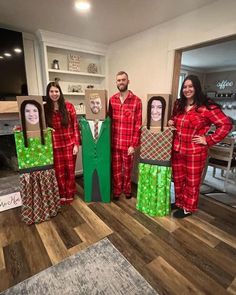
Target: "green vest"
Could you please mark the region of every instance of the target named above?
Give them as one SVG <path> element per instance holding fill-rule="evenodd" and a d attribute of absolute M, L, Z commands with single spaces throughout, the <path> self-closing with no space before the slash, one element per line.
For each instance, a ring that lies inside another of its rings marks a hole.
<path fill-rule="evenodd" d="M 110 147 L 110 118 L 108 117 L 104 120 L 101 126 L 100 132 L 97 140 L 94 139 L 88 122 L 83 116 L 80 120 L 81 133 L 82 139 L 82 155 L 83 167 L 84 183 L 85 201 L 88 202 L 95 201 L 110 202 L 110 192 L 111 188 L 110 179 L 111 154 Z"/>

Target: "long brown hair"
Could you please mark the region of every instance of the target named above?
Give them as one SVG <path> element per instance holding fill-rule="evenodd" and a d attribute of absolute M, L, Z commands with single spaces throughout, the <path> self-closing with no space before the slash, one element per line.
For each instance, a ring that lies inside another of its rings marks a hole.
<path fill-rule="evenodd" d="M 147 109 L 147 129 L 150 129 L 151 119 L 151 112 L 152 102 L 156 100 L 161 102 L 162 106 L 161 124 L 161 131 L 165 130 L 164 129 L 164 119 L 166 106 L 166 102 L 164 98 L 160 96 L 156 96 L 152 97 L 148 102 Z"/>
<path fill-rule="evenodd" d="M 59 112 L 61 115 L 61 120 L 62 126 L 67 127 L 69 122 L 68 113 L 66 107 L 65 101 L 61 88 L 57 82 L 51 82 L 47 85 L 46 92 L 46 103 L 45 108 L 46 120 L 47 126 L 52 127 L 52 119 L 54 108 L 53 102 L 49 95 L 49 92 L 51 87 L 55 87 L 59 90 L 60 94 L 60 96 L 58 102 Z"/>
<path fill-rule="evenodd" d="M 25 108 L 27 104 L 31 104 L 35 106 L 38 110 L 39 116 L 39 123 L 41 140 L 41 144 L 44 145 L 45 145 L 45 141 L 43 131 L 42 111 L 41 104 L 36 101 L 31 99 L 32 100 L 24 100 L 21 105 L 20 110 L 22 122 L 22 127 L 24 142 L 25 147 L 28 147 L 27 132 L 26 127 L 25 112 Z"/>
<path fill-rule="evenodd" d="M 177 108 L 177 112 L 179 113 L 183 113 L 187 104 L 187 100 L 183 92 L 185 81 L 190 80 L 195 90 L 194 100 L 193 104 L 196 104 L 196 110 L 202 106 L 205 106 L 207 109 L 220 108 L 220 106 L 218 104 L 211 100 L 203 93 L 201 85 L 199 78 L 195 75 L 188 75 L 184 80 L 181 87 L 180 94 L 180 98 L 178 101 Z"/>

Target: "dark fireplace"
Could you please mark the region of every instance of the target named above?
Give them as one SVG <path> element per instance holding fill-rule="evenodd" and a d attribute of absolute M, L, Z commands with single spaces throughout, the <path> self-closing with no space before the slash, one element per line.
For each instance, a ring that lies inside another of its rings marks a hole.
<path fill-rule="evenodd" d="M 15 143 L 14 136 L 13 134 L 10 134 L 6 135 L 0 135 L 0 177 L 5 177 L 11 175 L 16 174 L 18 170 L 18 165 L 17 160 Z"/>

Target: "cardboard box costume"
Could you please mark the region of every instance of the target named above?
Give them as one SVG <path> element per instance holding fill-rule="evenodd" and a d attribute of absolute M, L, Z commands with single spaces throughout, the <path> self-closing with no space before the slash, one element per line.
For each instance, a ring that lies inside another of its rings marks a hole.
<path fill-rule="evenodd" d="M 167 216 L 170 212 L 170 196 L 171 174 L 171 154 L 173 133 L 169 127 L 164 127 L 164 118 L 166 106 L 166 102 L 164 98 L 160 96 L 154 96 L 148 101 L 147 118 L 147 126 L 143 126 L 141 130 L 141 145 L 139 169 L 139 174 L 136 209 L 151 216 Z M 161 101 L 161 112 L 160 119 L 161 127 L 150 128 L 152 105 L 153 101 Z"/>
<path fill-rule="evenodd" d="M 81 116 L 80 123 L 82 142 L 82 153 L 83 169 L 84 183 L 85 201 L 88 202 L 97 201 L 106 202 L 110 202 L 110 194 L 111 190 L 110 181 L 110 163 L 111 159 L 110 146 L 110 117 L 105 118 L 106 114 L 106 92 L 101 90 L 88 90 L 86 93 L 86 119 Z M 103 112 L 93 110 L 93 104 L 89 104 L 90 99 L 92 101 L 96 100 L 101 102 L 100 108 Z M 97 128 L 99 123 L 99 129 Z"/>
<path fill-rule="evenodd" d="M 22 199 L 22 203 L 21 212 L 23 221 L 28 225 L 41 222 L 49 219 L 57 214 L 60 208 L 60 198 L 55 173 L 53 166 L 53 153 L 51 129 L 42 129 L 46 126 L 43 120 L 43 116 L 42 97 L 17 97 L 21 118 L 22 126 L 22 130 L 15 130 L 14 134 L 20 175 L 20 191 Z M 36 111 L 37 108 L 39 115 L 39 122 L 31 125 L 30 127 L 30 123 L 25 117 L 26 113 L 26 109 L 29 105 L 33 106 Z M 38 129 L 40 126 L 40 132 Z"/>

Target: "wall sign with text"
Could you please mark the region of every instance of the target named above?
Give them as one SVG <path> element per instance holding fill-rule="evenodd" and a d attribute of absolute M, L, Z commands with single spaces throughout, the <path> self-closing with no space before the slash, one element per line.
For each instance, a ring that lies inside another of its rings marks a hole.
<path fill-rule="evenodd" d="M 16 192 L 2 196 L 0 196 L 0 212 L 17 207 L 21 206 L 22 204 L 21 195 L 20 197 L 20 192 Z"/>
<path fill-rule="evenodd" d="M 227 80 L 223 80 L 221 81 L 217 81 L 216 84 L 217 87 L 222 90 L 226 88 L 227 87 L 231 87 L 235 84 L 233 83 L 235 82 Z"/>

